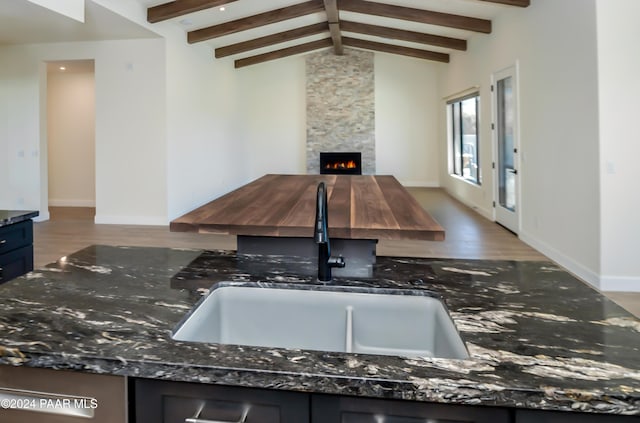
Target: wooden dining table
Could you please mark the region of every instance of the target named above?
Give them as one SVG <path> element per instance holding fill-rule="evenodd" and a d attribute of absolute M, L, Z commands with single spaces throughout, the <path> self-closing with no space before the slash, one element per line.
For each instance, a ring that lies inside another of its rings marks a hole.
<path fill-rule="evenodd" d="M 329 229 L 331 238 L 371 240 L 385 239 L 443 241 L 445 236 L 445 231 L 398 181 L 393 175 L 295 175 L 267 174 L 170 222 L 170 231 L 224 234 L 257 237 L 313 237 L 317 184 L 323 180 L 327 186 Z"/>

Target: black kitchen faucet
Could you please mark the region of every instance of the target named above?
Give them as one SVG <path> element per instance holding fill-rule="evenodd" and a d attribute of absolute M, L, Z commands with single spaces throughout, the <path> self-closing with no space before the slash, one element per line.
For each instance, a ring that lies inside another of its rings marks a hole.
<path fill-rule="evenodd" d="M 328 231 L 328 205 L 326 187 L 324 182 L 320 182 L 317 188 L 316 215 L 315 221 L 314 240 L 318 247 L 318 280 L 323 281 L 330 281 L 332 278 L 331 269 L 334 267 L 344 268 L 345 264 L 343 257 L 331 257 L 330 241 Z"/>

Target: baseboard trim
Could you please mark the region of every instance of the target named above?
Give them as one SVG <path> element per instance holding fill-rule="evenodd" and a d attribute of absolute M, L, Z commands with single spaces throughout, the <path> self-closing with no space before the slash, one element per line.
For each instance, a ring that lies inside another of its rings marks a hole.
<path fill-rule="evenodd" d="M 444 188 L 448 195 L 475 211 L 487 219 L 491 221 L 495 221 L 493 209 L 486 209 L 476 204 L 469 201 L 465 198 L 459 196 L 449 190 L 449 189 Z"/>
<path fill-rule="evenodd" d="M 94 223 L 99 224 L 107 224 L 130 225 L 159 226 L 168 226 L 169 223 L 166 217 L 148 216 L 131 216 L 109 215 L 100 215 L 96 214 L 94 218 Z"/>
<path fill-rule="evenodd" d="M 608 276 L 601 276 L 600 281 L 600 288 L 602 291 L 615 292 L 627 292 L 640 293 L 640 277 L 630 277 Z"/>
<path fill-rule="evenodd" d="M 523 231 L 520 231 L 519 238 L 524 242 L 548 257 L 568 271 L 597 289 L 602 289 L 600 275 L 596 272 L 579 263 L 545 243 L 539 240 L 535 237 Z"/>
<path fill-rule="evenodd" d="M 398 181 L 405 187 L 427 188 L 440 188 L 440 186 L 439 182 L 435 181 L 409 181 L 401 180 L 403 181 Z"/>
<path fill-rule="evenodd" d="M 95 207 L 95 200 L 70 199 L 48 199 L 48 205 L 52 207 Z"/>

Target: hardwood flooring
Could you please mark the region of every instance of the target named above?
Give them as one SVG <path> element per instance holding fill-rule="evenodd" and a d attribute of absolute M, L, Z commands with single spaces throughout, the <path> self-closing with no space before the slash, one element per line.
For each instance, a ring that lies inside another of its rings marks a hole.
<path fill-rule="evenodd" d="M 381 240 L 377 247 L 378 255 L 447 258 L 514 260 L 550 260 L 542 254 L 520 241 L 513 233 L 490 221 L 451 197 L 444 190 L 433 188 L 407 188 L 410 192 L 433 218 L 445 229 L 445 241 L 407 241 Z M 213 249 L 236 249 L 236 237 L 228 235 L 204 234 L 181 232 L 170 232 L 168 226 L 98 225 L 93 223 L 94 208 L 83 208 L 50 207 L 50 221 L 34 223 L 34 252 L 35 268 L 41 267 L 91 244 Z M 640 318 L 640 293 L 604 293 L 610 298 Z"/>

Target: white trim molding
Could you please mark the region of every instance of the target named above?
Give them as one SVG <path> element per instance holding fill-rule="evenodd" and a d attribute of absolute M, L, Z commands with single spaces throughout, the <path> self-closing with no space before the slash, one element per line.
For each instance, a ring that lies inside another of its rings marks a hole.
<path fill-rule="evenodd" d="M 581 279 L 597 289 L 601 289 L 600 282 L 600 275 L 596 272 L 588 268 L 543 242 L 523 231 L 522 230 L 518 237 L 524 242 L 540 252 L 564 268 L 575 276 Z"/>
<path fill-rule="evenodd" d="M 166 217 L 154 216 L 140 216 L 100 215 L 96 214 L 94 218 L 94 224 L 107 224 L 130 225 L 159 226 L 168 226 L 169 223 Z"/>
<path fill-rule="evenodd" d="M 634 292 L 640 293 L 640 277 L 609 276 L 600 276 L 600 291 L 617 292 Z"/>
<path fill-rule="evenodd" d="M 95 207 L 95 200 L 77 199 L 49 199 L 48 204 L 51 207 Z"/>

